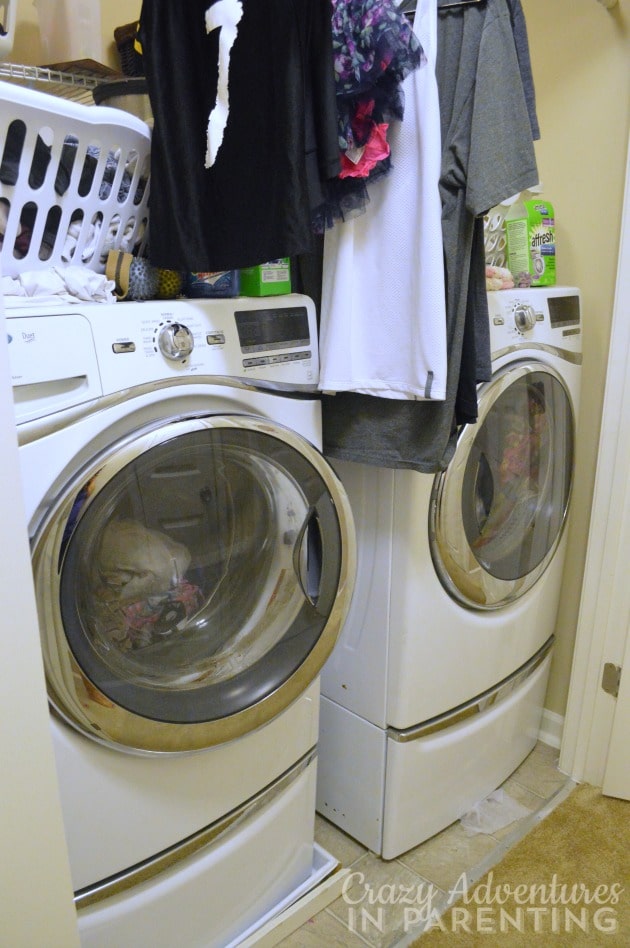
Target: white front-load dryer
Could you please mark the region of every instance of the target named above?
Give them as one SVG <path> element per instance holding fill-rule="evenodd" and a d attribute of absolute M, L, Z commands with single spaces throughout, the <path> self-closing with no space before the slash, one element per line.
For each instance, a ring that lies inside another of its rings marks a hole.
<path fill-rule="evenodd" d="M 267 301 L 240 299 L 19 307 L 6 312 L 19 444 L 54 747 L 82 945 L 228 945 L 307 882 L 313 870 L 313 836 L 320 669 L 336 641 L 350 601 L 354 571 L 354 526 L 344 489 L 320 452 L 317 341 L 313 303 L 303 296 L 292 295 Z"/>
<path fill-rule="evenodd" d="M 479 388 L 479 422 L 462 428 L 449 468 L 437 475 L 333 461 L 349 496 L 357 528 L 358 568 L 354 599 L 342 635 L 322 674 L 318 810 L 385 858 L 395 857 L 447 826 L 504 781 L 535 745 L 548 678 L 567 538 L 566 527 L 572 485 L 581 367 L 580 292 L 570 287 L 490 292 L 492 379 Z"/>

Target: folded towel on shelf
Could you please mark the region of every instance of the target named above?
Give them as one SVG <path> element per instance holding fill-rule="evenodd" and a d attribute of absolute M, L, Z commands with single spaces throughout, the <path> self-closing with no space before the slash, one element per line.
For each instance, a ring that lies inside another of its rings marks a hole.
<path fill-rule="evenodd" d="M 486 265 L 485 271 L 486 281 L 486 290 L 495 290 L 510 289 L 514 287 L 514 279 L 509 269 L 496 266 Z"/>

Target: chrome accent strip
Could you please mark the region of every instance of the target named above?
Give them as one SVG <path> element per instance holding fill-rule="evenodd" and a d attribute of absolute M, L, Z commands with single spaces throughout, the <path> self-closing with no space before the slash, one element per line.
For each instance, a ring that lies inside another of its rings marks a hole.
<path fill-rule="evenodd" d="M 474 716 L 503 701 L 524 681 L 531 676 L 542 663 L 552 648 L 555 639 L 553 634 L 536 654 L 510 676 L 490 689 L 453 710 L 407 729 L 399 730 L 391 727 L 387 729 L 387 736 L 398 743 L 405 743 L 437 733 Z"/>
<path fill-rule="evenodd" d="M 511 345 L 492 352 L 492 362 L 507 355 L 529 351 L 529 350 L 542 351 L 576 365 L 581 365 L 583 360 L 582 352 L 574 352 L 559 347 L 541 343 L 531 342 L 523 342 L 525 343 Z M 581 330 L 576 330 L 577 334 Z"/>
<path fill-rule="evenodd" d="M 317 757 L 317 746 L 314 746 L 295 764 L 272 783 L 251 798 L 245 803 L 200 831 L 156 855 L 116 875 L 79 890 L 74 895 L 75 908 L 79 910 L 99 903 L 113 896 L 123 894 L 138 885 L 147 882 L 179 862 L 192 856 L 216 843 L 224 835 L 267 805 L 278 796 L 294 781 L 298 778 Z"/>
<path fill-rule="evenodd" d="M 186 386 L 216 386 L 303 399 L 319 398 L 319 394 L 314 386 L 283 383 L 252 381 L 238 377 L 222 376 L 184 376 L 179 378 L 159 379 L 87 401 L 72 408 L 64 409 L 17 426 L 18 442 L 20 446 L 27 444 L 58 431 L 60 427 L 59 416 L 63 418 L 63 427 L 91 416 L 115 406 L 152 393 L 159 387 L 160 391 L 171 388 L 182 388 Z M 205 397 L 209 397 L 211 393 L 205 393 Z"/>

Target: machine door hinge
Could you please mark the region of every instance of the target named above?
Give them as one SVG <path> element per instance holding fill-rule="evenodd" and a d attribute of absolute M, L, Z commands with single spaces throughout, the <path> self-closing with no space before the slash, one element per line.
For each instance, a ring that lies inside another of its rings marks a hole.
<path fill-rule="evenodd" d="M 601 685 L 602 689 L 608 694 L 616 698 L 618 697 L 621 677 L 622 667 L 611 663 L 604 663 Z"/>

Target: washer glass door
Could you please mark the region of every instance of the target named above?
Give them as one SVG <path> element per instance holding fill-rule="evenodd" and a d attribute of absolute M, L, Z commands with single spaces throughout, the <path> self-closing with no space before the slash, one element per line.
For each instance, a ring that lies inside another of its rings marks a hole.
<path fill-rule="evenodd" d="M 246 416 L 210 416 L 171 423 L 139 434 L 112 449 L 68 488 L 36 540 L 33 558 L 51 702 L 67 720 L 91 736 L 137 750 L 191 750 L 229 739 L 263 724 L 294 700 L 317 675 L 336 639 L 349 604 L 354 558 L 351 517 L 343 489 L 320 453 L 291 430 Z"/>
<path fill-rule="evenodd" d="M 574 465 L 574 421 L 570 398 L 561 377 L 549 366 L 537 361 L 513 363 L 498 372 L 480 394 L 478 424 L 464 427 L 449 468 L 435 479 L 431 502 L 430 533 L 433 561 L 445 588 L 463 605 L 481 609 L 496 609 L 524 594 L 542 575 L 557 548 L 567 513 Z"/>

